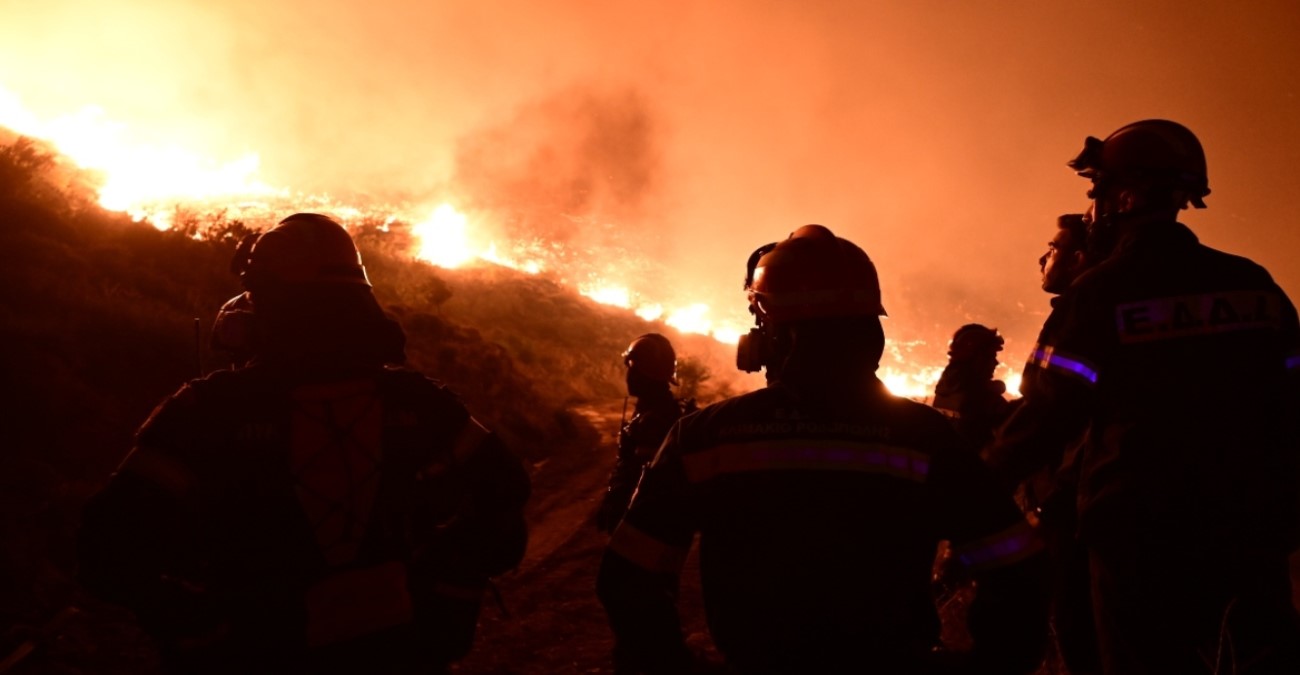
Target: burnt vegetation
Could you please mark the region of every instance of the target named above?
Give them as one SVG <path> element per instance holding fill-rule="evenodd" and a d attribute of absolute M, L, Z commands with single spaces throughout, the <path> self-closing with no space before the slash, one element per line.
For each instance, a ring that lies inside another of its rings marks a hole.
<path fill-rule="evenodd" d="M 17 672 L 148 672 L 149 651 L 124 618 L 84 597 L 73 582 L 73 539 L 81 505 L 107 478 L 130 447 L 132 433 L 158 401 L 199 372 L 223 367 L 222 356 L 208 347 L 208 335 L 217 307 L 243 289 L 227 267 L 237 241 L 257 228 L 221 213 L 175 212 L 171 230 L 163 231 L 96 206 L 95 180 L 31 139 L 0 138 L 0 376 L 3 382 L 4 441 L 0 446 L 0 660 L 30 640 L 39 649 Z M 408 364 L 448 384 L 490 428 L 533 465 L 537 490 L 563 490 L 565 471 L 613 458 L 581 409 L 595 406 L 616 411 L 624 396 L 620 353 L 635 336 L 653 330 L 669 334 L 683 359 L 684 393 L 706 403 L 733 393 L 727 378 L 712 378 L 712 372 L 729 365 L 730 353 L 707 338 L 682 335 L 623 310 L 601 306 L 550 280 L 492 267 L 444 270 L 411 260 L 409 232 L 362 222 L 353 230 L 380 301 L 406 328 Z"/>

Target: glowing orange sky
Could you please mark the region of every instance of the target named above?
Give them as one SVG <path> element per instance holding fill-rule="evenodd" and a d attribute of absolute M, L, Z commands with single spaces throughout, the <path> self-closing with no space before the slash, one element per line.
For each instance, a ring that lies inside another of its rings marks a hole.
<path fill-rule="evenodd" d="M 881 269 L 890 334 L 936 339 L 972 319 L 999 326 L 1009 339 L 1008 363 L 1019 364 L 1048 308 L 1035 265 L 1060 213 L 1083 210 L 1086 184 L 1063 166 L 1089 134 L 1103 136 L 1124 123 L 1148 117 L 1170 117 L 1194 129 L 1208 149 L 1211 207 L 1185 218 L 1207 243 L 1264 263 L 1293 298 L 1300 294 L 1300 235 L 1289 203 L 1300 180 L 1300 2 L 1203 3 L 1102 0 L 1086 3 L 914 1 L 908 2 L 622 1 L 307 2 L 124 0 L 108 3 L 2 1 L 0 12 L 0 82 L 37 113 L 60 115 L 92 102 L 155 142 L 174 142 L 224 161 L 259 152 L 264 180 L 276 186 L 417 197 L 500 173 L 577 181 L 673 271 L 665 285 L 698 289 L 714 305 L 730 302 L 743 317 L 739 283 L 749 251 L 807 222 L 820 222 L 864 246 Z M 478 188 L 504 199 L 539 185 L 523 179 Z M 575 128 L 594 124 L 607 131 L 575 141 Z"/>

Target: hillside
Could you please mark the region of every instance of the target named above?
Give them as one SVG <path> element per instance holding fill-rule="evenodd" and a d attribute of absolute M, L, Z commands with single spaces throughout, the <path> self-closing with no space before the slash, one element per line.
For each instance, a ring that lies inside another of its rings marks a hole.
<path fill-rule="evenodd" d="M 208 329 L 220 303 L 242 290 L 227 268 L 238 237 L 256 227 L 218 214 L 194 215 L 167 232 L 96 207 L 90 181 L 33 142 L 19 140 L 0 147 L 0 353 L 5 428 L 0 465 L 0 628 L 0 659 L 66 606 L 84 610 L 58 672 L 138 671 L 149 650 L 111 656 L 99 653 L 104 645 L 131 639 L 129 623 L 83 598 L 72 582 L 72 539 L 82 502 L 104 481 L 128 449 L 133 431 L 158 401 L 188 379 L 220 366 L 221 357 L 208 348 Z M 621 352 L 636 335 L 653 330 L 667 333 L 680 348 L 685 392 L 707 403 L 738 387 L 729 350 L 708 338 L 681 335 L 622 310 L 598 305 L 554 281 L 491 266 L 448 271 L 409 259 L 409 241 L 364 223 L 354 231 L 378 298 L 407 330 L 409 364 L 448 384 L 487 425 L 499 431 L 513 449 L 530 461 L 540 495 L 562 491 L 571 472 L 603 473 L 613 454 L 601 439 L 623 399 Z"/>

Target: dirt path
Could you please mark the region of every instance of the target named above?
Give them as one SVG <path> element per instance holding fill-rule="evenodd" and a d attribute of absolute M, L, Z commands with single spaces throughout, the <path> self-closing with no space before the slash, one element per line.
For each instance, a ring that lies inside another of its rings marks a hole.
<path fill-rule="evenodd" d="M 603 610 L 595 595 L 596 574 L 608 537 L 595 529 L 593 515 L 603 494 L 615 454 L 622 401 L 575 410 L 599 433 L 599 441 L 576 459 L 552 460 L 539 468 L 534 477 L 534 497 L 529 507 L 530 547 L 519 569 L 496 580 L 508 614 L 490 600 L 484 606 L 473 652 L 451 670 L 457 674 L 503 674 L 613 673 L 610 658 L 613 643 Z M 697 558 L 693 552 L 683 575 L 682 610 L 690 644 L 706 645 L 707 641 L 699 599 Z"/>

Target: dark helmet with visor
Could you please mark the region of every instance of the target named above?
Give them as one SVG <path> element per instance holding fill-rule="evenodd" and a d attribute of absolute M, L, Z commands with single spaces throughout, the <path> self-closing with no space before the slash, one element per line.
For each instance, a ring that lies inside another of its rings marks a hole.
<path fill-rule="evenodd" d="M 1085 147 L 1068 165 L 1080 175 L 1098 184 L 1132 185 L 1143 183 L 1184 192 L 1193 206 L 1205 209 L 1203 198 L 1209 194 L 1206 157 L 1199 140 L 1189 129 L 1175 122 L 1161 119 L 1149 119 L 1132 123 L 1118 129 L 1103 140 L 1089 136 L 1085 141 Z"/>

